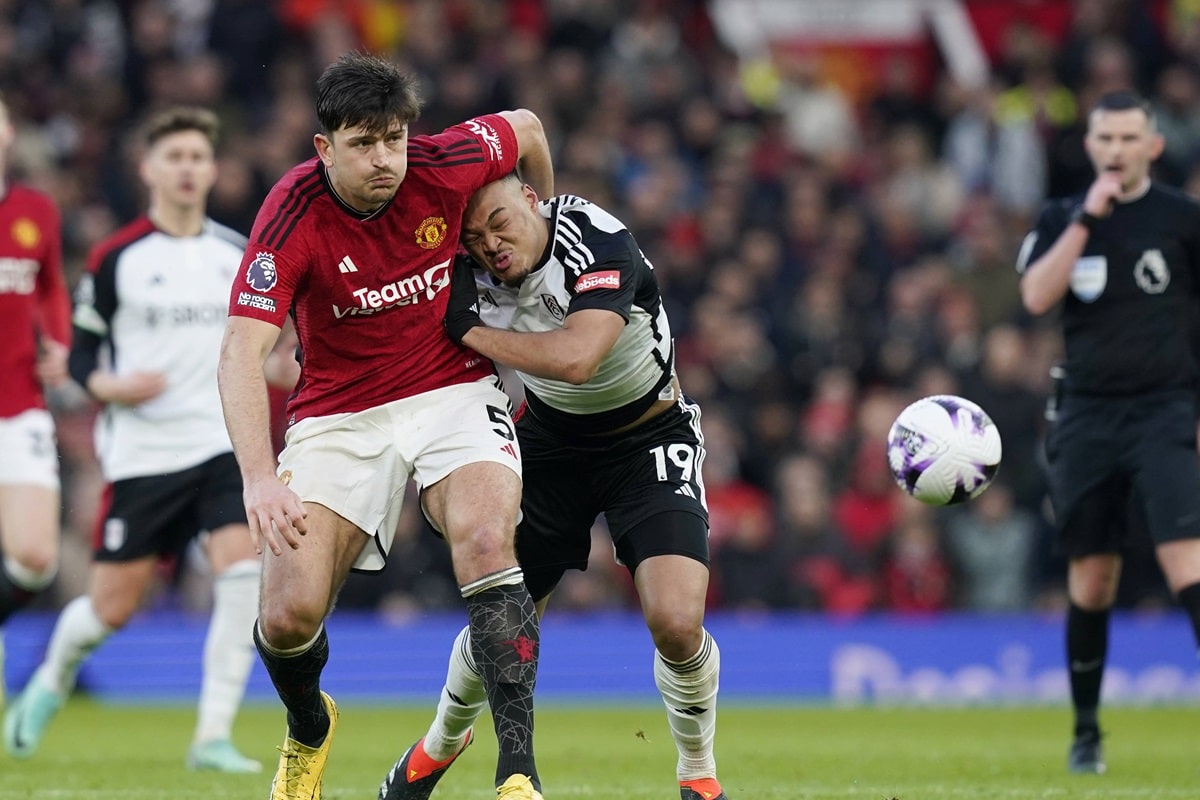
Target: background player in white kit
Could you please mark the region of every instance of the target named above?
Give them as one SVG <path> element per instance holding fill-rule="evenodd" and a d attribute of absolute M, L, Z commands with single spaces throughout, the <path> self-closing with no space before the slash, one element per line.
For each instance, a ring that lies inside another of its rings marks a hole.
<path fill-rule="evenodd" d="M 191 538 L 199 533 L 215 579 L 213 609 L 204 651 L 203 680 L 193 744 L 186 759 L 190 768 L 237 772 L 260 772 L 261 764 L 237 752 L 230 731 L 254 660 L 250 633 L 256 611 L 260 560 L 251 542 L 241 500 L 242 484 L 221 413 L 216 377 L 220 341 L 225 325 L 228 292 L 242 255 L 246 238 L 206 217 L 206 198 L 216 179 L 217 116 L 205 109 L 175 107 L 152 117 L 144 131 L 140 175 L 150 193 L 147 213 L 92 249 L 88 273 L 77 288 L 74 343 L 70 357 L 70 373 L 105 407 L 97 422 L 97 451 L 108 487 L 98 524 L 88 593 L 67 604 L 58 619 L 43 662 L 5 716 L 4 743 L 10 754 L 23 758 L 34 754 L 49 723 L 74 687 L 80 663 L 104 640 L 127 623 L 155 581 L 161 558 L 181 554 Z"/>
<path fill-rule="evenodd" d="M 586 569 L 594 520 L 604 512 L 619 560 L 631 573 L 655 647 L 653 670 L 678 752 L 677 775 L 681 800 L 727 800 L 717 778 L 713 749 L 720 664 L 719 647 L 702 625 L 708 582 L 708 518 L 701 475 L 704 452 L 699 408 L 681 394 L 674 372 L 671 330 L 652 268 L 625 225 L 595 204 L 566 194 L 541 203 L 533 190 L 512 174 L 475 192 L 464 216 L 462 242 L 472 257 L 457 264 L 445 323 L 450 337 L 515 369 L 525 385 L 526 406 L 516 420 L 525 476 L 517 549 L 526 582 L 541 612 L 566 569 Z M 381 788 L 380 800 L 423 800 L 471 738 L 471 727 L 485 700 L 465 628 L 453 646 L 446 682 L 431 729 L 401 757 Z"/>
<path fill-rule="evenodd" d="M 43 400 L 43 386 L 57 386 L 67 381 L 67 353 L 70 331 L 70 303 L 62 272 L 60 215 L 51 198 L 25 186 L 6 181 L 7 155 L 16 135 L 5 103 L 0 99 L 0 451 L 4 457 L 0 461 L 0 631 L 6 620 L 49 584 L 56 574 L 59 541 L 60 487 L 53 419 Z M 0 638 L 0 702 L 3 698 L 3 642 Z"/>

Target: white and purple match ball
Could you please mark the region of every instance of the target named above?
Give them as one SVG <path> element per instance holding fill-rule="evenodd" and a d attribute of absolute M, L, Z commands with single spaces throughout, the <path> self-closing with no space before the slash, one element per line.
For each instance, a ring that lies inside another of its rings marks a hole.
<path fill-rule="evenodd" d="M 888 435 L 887 454 L 890 469 L 898 486 L 911 496 L 928 505 L 949 505 L 961 503 L 978 496 L 991 484 L 999 468 L 1002 452 L 1000 433 L 988 414 L 978 405 L 962 397 L 951 395 L 934 395 L 920 399 L 904 409 L 892 425 Z"/>

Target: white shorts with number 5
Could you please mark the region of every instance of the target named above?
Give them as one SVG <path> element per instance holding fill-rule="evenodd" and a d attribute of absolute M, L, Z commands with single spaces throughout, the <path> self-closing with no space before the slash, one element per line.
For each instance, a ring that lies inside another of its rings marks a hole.
<path fill-rule="evenodd" d="M 13 485 L 34 486 L 56 489 L 60 489 L 59 464 L 54 422 L 49 411 L 42 409 L 31 409 L 12 417 L 0 419 L 0 477 L 0 485 Z"/>
<path fill-rule="evenodd" d="M 375 538 L 376 547 L 366 546 L 354 565 L 357 570 L 375 571 L 383 569 L 398 524 L 408 479 L 414 479 L 419 489 L 435 483 L 463 465 L 488 461 L 503 464 L 521 476 L 521 453 L 509 411 L 510 400 L 492 377 L 479 381 L 447 387 L 358 412 L 306 418 L 293 425 L 286 434 L 278 473 L 302 501 L 324 505 Z"/>

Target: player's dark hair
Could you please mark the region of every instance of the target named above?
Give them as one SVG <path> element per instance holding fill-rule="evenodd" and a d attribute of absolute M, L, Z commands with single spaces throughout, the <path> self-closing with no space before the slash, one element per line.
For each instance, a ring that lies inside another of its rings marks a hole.
<path fill-rule="evenodd" d="M 1117 111 L 1140 110 L 1144 113 L 1151 125 L 1155 125 L 1155 116 L 1151 104 L 1147 100 L 1132 90 L 1118 90 L 1105 93 L 1100 96 L 1094 105 L 1091 111 Z"/>
<path fill-rule="evenodd" d="M 142 138 L 147 147 L 152 146 L 162 138 L 171 134 L 184 131 L 198 131 L 207 138 L 214 150 L 217 144 L 219 133 L 219 120 L 216 114 L 210 110 L 201 107 L 180 106 L 166 109 L 155 114 L 144 124 Z"/>
<path fill-rule="evenodd" d="M 403 72 L 392 62 L 376 56 L 359 52 L 349 52 L 325 69 L 317 81 L 316 114 L 326 136 L 344 127 L 362 127 L 367 133 L 382 134 L 396 122 L 409 125 L 419 117 L 421 101 L 416 78 Z"/>

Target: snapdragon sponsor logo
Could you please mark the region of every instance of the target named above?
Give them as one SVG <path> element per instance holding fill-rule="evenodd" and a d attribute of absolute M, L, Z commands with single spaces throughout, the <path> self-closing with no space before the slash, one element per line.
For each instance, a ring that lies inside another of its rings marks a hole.
<path fill-rule="evenodd" d="M 1034 649 L 1015 643 L 1000 648 L 992 662 L 969 662 L 950 667 L 943 664 L 919 664 L 906 669 L 896 655 L 884 647 L 855 642 L 835 648 L 830 655 L 830 695 L 836 701 L 848 704 L 870 702 L 901 703 L 952 702 L 1066 702 L 1069 697 L 1069 685 L 1066 665 L 1034 668 Z M 1104 677 L 1104 698 L 1109 701 L 1138 703 L 1200 699 L 1200 673 L 1169 663 L 1152 663 L 1138 669 L 1108 665 Z"/>
<path fill-rule="evenodd" d="M 332 308 L 335 318 L 340 319 L 349 316 L 370 315 L 393 308 L 418 304 L 421 300 L 430 301 L 440 292 L 449 286 L 450 278 L 449 268 L 451 261 L 448 259 L 429 268 L 419 275 L 415 275 L 377 287 L 362 287 L 351 292 L 355 304 L 344 306 L 333 304 Z"/>
<path fill-rule="evenodd" d="M 38 271 L 38 262 L 32 259 L 6 257 L 0 259 L 0 293 L 12 293 L 26 295 L 34 293 L 36 284 L 36 275 Z"/>

